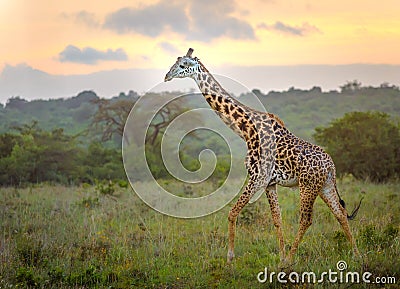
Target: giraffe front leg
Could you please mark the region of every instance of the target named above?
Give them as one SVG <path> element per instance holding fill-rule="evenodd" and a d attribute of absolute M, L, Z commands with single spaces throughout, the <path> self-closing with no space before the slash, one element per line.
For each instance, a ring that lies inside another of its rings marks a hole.
<path fill-rule="evenodd" d="M 250 198 L 254 195 L 255 189 L 254 182 L 250 180 L 241 196 L 239 198 L 235 205 L 232 208 L 229 213 L 228 218 L 229 223 L 228 224 L 228 230 L 229 238 L 228 236 L 229 241 L 228 245 L 227 262 L 229 264 L 231 263 L 235 255 L 234 254 L 234 245 L 236 226 L 237 217 L 244 206 L 249 202 Z"/>
<path fill-rule="evenodd" d="M 274 225 L 276 229 L 279 243 L 280 253 L 280 259 L 281 263 L 284 262 L 286 254 L 282 229 L 282 222 L 281 211 L 278 200 L 277 191 L 277 186 L 276 185 L 269 187 L 266 189 L 266 193 L 270 207 Z"/>

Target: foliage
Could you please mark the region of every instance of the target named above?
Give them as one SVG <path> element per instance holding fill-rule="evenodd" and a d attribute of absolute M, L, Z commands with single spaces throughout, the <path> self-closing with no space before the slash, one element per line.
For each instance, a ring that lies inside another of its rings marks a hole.
<path fill-rule="evenodd" d="M 400 174 L 400 131 L 398 126 L 392 122 L 388 114 L 380 112 L 353 112 L 345 114 L 343 118 L 335 120 L 327 127 L 323 128 L 316 128 L 316 132 L 314 136 L 318 143 L 325 147 L 335 162 L 339 174 L 344 174 L 349 173 L 355 176 L 356 178 L 369 179 L 375 182 L 383 182 Z"/>
<path fill-rule="evenodd" d="M 0 132 L 4 133 L 14 126 L 21 126 L 35 121 L 39 122 L 44 130 L 51 131 L 55 129 L 62 128 L 67 134 L 77 134 L 86 130 L 97 107 L 91 103 L 99 97 L 92 91 L 83 91 L 76 96 L 65 99 L 36 100 L 28 101 L 19 97 L 10 98 L 7 102 L 5 108 L 0 108 Z"/>
<path fill-rule="evenodd" d="M 81 168 L 83 171 L 79 181 L 83 181 L 94 184 L 97 180 L 120 180 L 125 179 L 125 172 L 123 168 L 122 156 L 120 151 L 112 148 L 107 148 L 102 144 L 98 142 L 92 142 L 89 146 L 84 152 L 82 159 L 76 164 L 76 167 Z"/>
<path fill-rule="evenodd" d="M 268 111 L 276 114 L 285 121 L 288 128 L 298 136 L 311 141 L 315 126 L 325 126 L 333 119 L 341 117 L 345 112 L 375 110 L 385 112 L 393 116 L 400 116 L 400 91 L 398 87 L 384 83 L 377 87 L 364 87 L 358 81 L 354 80 L 343 85 L 338 90 L 323 92 L 320 87 L 313 87 L 309 89 L 299 89 L 291 88 L 283 92 L 272 91 L 264 93 L 257 89 L 253 90 Z M 19 97 L 10 98 L 5 107 L 0 106 L 0 133 L 7 133 L 12 126 L 19 126 L 30 123 L 34 120 L 38 121 L 43 129 L 49 131 L 62 127 L 67 134 L 75 134 L 87 130 L 93 120 L 98 108 L 96 102 L 99 98 L 94 91 L 83 91 L 76 96 L 65 99 L 33 100 L 29 101 Z M 125 99 L 131 101 L 139 96 L 134 92 L 130 90 L 127 94 L 123 93 L 109 99 L 110 104 Z M 88 131 L 88 135 L 80 140 L 87 144 L 94 140 L 101 140 L 103 132 L 103 130 Z M 111 142 L 115 148 L 120 147 L 120 138 Z M 200 103 L 207 107 L 205 101 L 200 98 Z M 162 93 L 156 93 L 154 97 L 162 97 Z M 196 98 L 190 96 L 190 100 Z"/>
<path fill-rule="evenodd" d="M 361 82 L 360 82 L 356 80 L 352 81 L 348 81 L 347 83 L 340 87 L 342 93 L 349 93 L 351 94 L 356 92 L 360 90 L 361 90 L 362 86 Z"/>
<path fill-rule="evenodd" d="M 121 155 L 117 150 L 105 148 L 99 143 L 91 143 L 87 149 L 80 146 L 76 136 L 66 135 L 62 129 L 56 129 L 50 132 L 42 130 L 35 121 L 31 124 L 14 128 L 18 133 L 13 134 L 7 133 L 0 136 L 0 146 L 1 150 L 0 159 L 0 185 L 23 185 L 29 183 L 49 182 L 69 184 L 73 183 L 88 182 L 93 183 L 95 179 L 125 179 L 125 174 L 123 168 Z"/>
<path fill-rule="evenodd" d="M 17 269 L 15 277 L 16 285 L 17 287 L 36 288 L 40 279 L 36 276 L 34 274 L 33 270 L 29 268 L 21 267 Z"/>
<path fill-rule="evenodd" d="M 118 181 L 125 180 L 121 154 L 121 137 L 128 112 L 139 96 L 134 92 L 122 93 L 111 99 L 101 99 L 92 91 L 83 91 L 73 98 L 27 101 L 20 97 L 10 98 L 5 107 L 0 106 L 0 174 L 0 185 L 17 185 L 42 182 L 46 181 L 67 184 L 86 182 L 94 184 L 96 180 Z M 400 113 L 399 101 L 400 93 L 399 88 L 386 83 L 378 87 L 364 87 L 357 81 L 351 81 L 340 87 L 340 91 L 323 92 L 320 87 L 314 87 L 309 90 L 291 88 L 286 91 L 264 94 L 258 89 L 253 90 L 268 110 L 275 113 L 285 120 L 286 126 L 298 136 L 310 140 L 314 127 L 328 125 L 333 118 L 341 117 L 345 111 L 376 109 L 397 117 Z M 209 107 L 200 94 L 185 94 L 184 98 L 179 98 L 161 109 L 153 119 L 147 132 L 145 149 L 149 166 L 156 179 L 170 179 L 171 177 L 165 168 L 160 153 L 161 138 L 167 125 L 178 115 L 191 108 Z M 212 178 L 222 182 L 230 168 L 230 149 L 236 145 L 227 147 L 225 141 L 214 134 L 200 130 L 185 136 L 179 148 L 179 156 L 185 168 L 194 172 L 200 167 L 199 156 L 200 152 L 209 148 L 217 155 L 217 165 Z M 393 167 L 394 161 L 382 170 L 377 167 L 369 167 L 380 175 L 371 177 L 378 181 L 392 175 L 398 166 Z M 385 149 L 396 141 L 395 133 L 385 146 L 377 146 L 374 151 L 378 158 L 390 159 L 392 155 Z M 167 94 L 179 94 L 179 92 L 152 93 L 145 107 L 155 107 L 153 102 Z M 207 127 L 210 120 L 199 112 L 192 120 Z M 138 143 L 136 134 L 133 130 L 127 137 L 127 143 Z M 134 175 L 139 180 L 142 172 L 138 171 Z M 237 137 L 237 144 L 242 144 L 242 140 Z M 370 134 L 377 133 L 372 128 Z M 340 163 L 339 157 L 333 157 Z M 364 171 L 361 177 L 367 177 Z M 132 154 L 132 161 L 137 157 Z M 100 142 L 101 139 L 110 141 Z"/>
<path fill-rule="evenodd" d="M 2 184 L 10 184 L 14 185 L 29 182 L 33 183 L 44 181 L 67 182 L 72 178 L 77 177 L 74 171 L 75 167 L 75 160 L 78 154 L 78 149 L 76 145 L 76 137 L 65 135 L 62 129 L 56 129 L 50 132 L 44 131 L 37 126 L 37 122 L 34 122 L 30 125 L 26 125 L 14 128 L 20 133 L 16 135 L 7 134 L 1 137 L 8 141 L 3 143 L 4 146 L 8 145 L 4 151 L 3 156 L 0 160 L 0 180 Z"/>
<path fill-rule="evenodd" d="M 113 195 L 115 192 L 115 184 L 110 179 L 108 182 L 106 181 L 97 182 L 96 187 L 96 192 L 97 190 L 99 194 L 106 195 Z"/>

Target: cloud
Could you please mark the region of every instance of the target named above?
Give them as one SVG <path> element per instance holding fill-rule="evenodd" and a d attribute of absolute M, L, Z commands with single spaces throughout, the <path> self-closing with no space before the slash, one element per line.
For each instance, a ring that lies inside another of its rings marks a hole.
<path fill-rule="evenodd" d="M 168 42 L 160 42 L 158 45 L 161 49 L 170 54 L 174 54 L 174 55 L 179 53 L 182 52 L 178 49 L 172 44 Z"/>
<path fill-rule="evenodd" d="M 189 20 L 183 7 L 166 1 L 162 1 L 157 4 L 144 7 L 140 9 L 135 9 L 127 7 L 112 13 L 107 16 L 103 25 L 104 28 L 114 31 L 120 34 L 129 33 L 138 33 L 152 37 L 156 37 L 164 32 L 167 27 L 179 33 L 185 33 L 188 29 Z"/>
<path fill-rule="evenodd" d="M 64 62 L 71 62 L 87 64 L 92 65 L 97 63 L 100 61 L 127 61 L 128 57 L 125 51 L 121 47 L 115 50 L 109 49 L 105 51 L 101 51 L 94 48 L 88 47 L 81 49 L 77 47 L 72 45 L 68 45 L 63 51 L 59 53 L 59 58 L 58 56 L 59 61 Z"/>
<path fill-rule="evenodd" d="M 95 14 L 83 10 L 75 14 L 75 18 L 77 22 L 83 23 L 90 27 L 95 27 L 93 28 L 99 27 L 100 23 L 97 19 L 96 20 Z"/>
<path fill-rule="evenodd" d="M 235 9 L 234 3 L 229 0 L 223 0 L 217 1 L 213 0 L 193 1 L 195 0 L 171 2 L 167 0 L 162 0 L 156 4 L 136 9 L 127 7 L 121 9 L 106 16 L 103 28 L 111 30 L 120 34 L 133 33 L 137 33 L 151 37 L 156 37 L 169 30 L 173 31 L 184 36 L 188 40 L 196 40 L 206 42 L 220 37 L 225 36 L 235 39 L 255 39 L 254 31 L 251 25 L 245 21 L 230 15 Z"/>
<path fill-rule="evenodd" d="M 77 23 L 80 24 L 84 24 L 89 27 L 92 28 L 98 28 L 100 25 L 100 21 L 96 18 L 95 14 L 84 10 L 74 13 L 61 13 L 60 16 L 64 19 L 68 20 L 72 20 Z"/>
<path fill-rule="evenodd" d="M 222 0 L 218 1 L 212 0 L 206 0 L 204 1 L 193 1 L 190 6 L 190 15 L 193 22 L 192 25 L 192 30 L 187 39 L 199 39 L 206 41 L 223 36 L 227 36 L 236 39 L 255 39 L 254 31 L 251 25 L 245 21 L 244 21 L 229 15 L 235 11 L 234 2 L 230 0 Z"/>
<path fill-rule="evenodd" d="M 311 34 L 317 33 L 321 34 L 322 33 L 317 27 L 306 22 L 304 23 L 300 26 L 292 26 L 284 23 L 280 21 L 276 21 L 273 25 L 268 25 L 264 23 L 259 24 L 257 28 L 269 30 L 275 32 L 287 35 L 296 36 L 305 36 Z"/>

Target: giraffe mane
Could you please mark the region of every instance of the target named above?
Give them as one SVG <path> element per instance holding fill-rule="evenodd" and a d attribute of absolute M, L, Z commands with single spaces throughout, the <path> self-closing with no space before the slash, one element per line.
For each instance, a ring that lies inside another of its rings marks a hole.
<path fill-rule="evenodd" d="M 282 119 L 280 118 L 276 115 L 272 113 L 267 113 L 269 117 L 275 119 L 281 126 L 285 127 L 285 125 Z"/>
<path fill-rule="evenodd" d="M 267 113 L 270 118 L 274 119 L 283 127 L 285 127 L 285 125 L 282 119 L 280 118 L 276 115 L 272 113 Z M 194 59 L 198 62 L 204 72 L 209 72 L 208 70 L 200 60 L 199 58 L 195 57 Z"/>
<path fill-rule="evenodd" d="M 205 72 L 210 72 L 208 70 L 200 60 L 200 58 L 199 60 L 196 56 L 195 59 L 198 63 L 199 63 L 201 67 L 204 71 Z"/>

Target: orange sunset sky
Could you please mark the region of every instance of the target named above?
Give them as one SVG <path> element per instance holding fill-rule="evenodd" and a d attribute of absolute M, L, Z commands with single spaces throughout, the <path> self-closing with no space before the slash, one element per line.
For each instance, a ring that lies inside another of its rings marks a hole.
<path fill-rule="evenodd" d="M 220 72 L 237 78 L 249 86 L 264 89 L 284 89 L 290 86 L 307 87 L 318 84 L 327 89 L 334 89 L 347 80 L 359 79 L 370 84 L 377 84 L 387 81 L 398 85 L 397 76 L 400 66 L 400 0 L 323 0 L 319 1 L 301 0 L 250 0 L 246 1 L 216 0 L 96 1 L 0 0 L 0 102 L 5 102 L 7 98 L 17 95 L 30 98 L 45 97 L 63 97 L 73 95 L 83 89 L 92 89 L 106 96 L 128 89 L 143 91 L 162 80 L 165 73 L 177 57 L 186 53 L 188 47 L 193 47 L 195 52 L 212 72 Z M 341 68 L 335 72 L 322 70 L 283 72 L 279 75 L 275 70 L 254 72 L 249 68 L 256 69 L 270 67 L 304 67 L 314 67 L 321 65 Z M 125 71 L 125 75 L 109 74 L 100 79 L 97 72 Z M 350 64 L 368 64 L 368 67 L 346 67 Z M 143 76 L 140 71 L 147 71 L 149 76 Z M 90 79 L 82 77 L 94 75 Z M 132 74 L 133 68 L 138 74 Z"/>
<path fill-rule="evenodd" d="M 74 74 L 89 73 L 102 70 L 132 68 L 168 68 L 171 64 L 171 58 L 186 52 L 187 47 L 194 46 L 213 66 L 236 65 L 248 66 L 261 65 L 338 64 L 362 63 L 383 64 L 400 64 L 400 2 L 396 0 L 355 0 L 351 1 L 337 0 L 310 1 L 302 0 L 280 0 L 220 1 L 216 0 L 196 1 L 177 0 L 141 1 L 45 1 L 0 0 L 0 33 L 2 41 L 0 48 L 0 65 L 16 65 L 22 63 L 51 74 Z"/>

